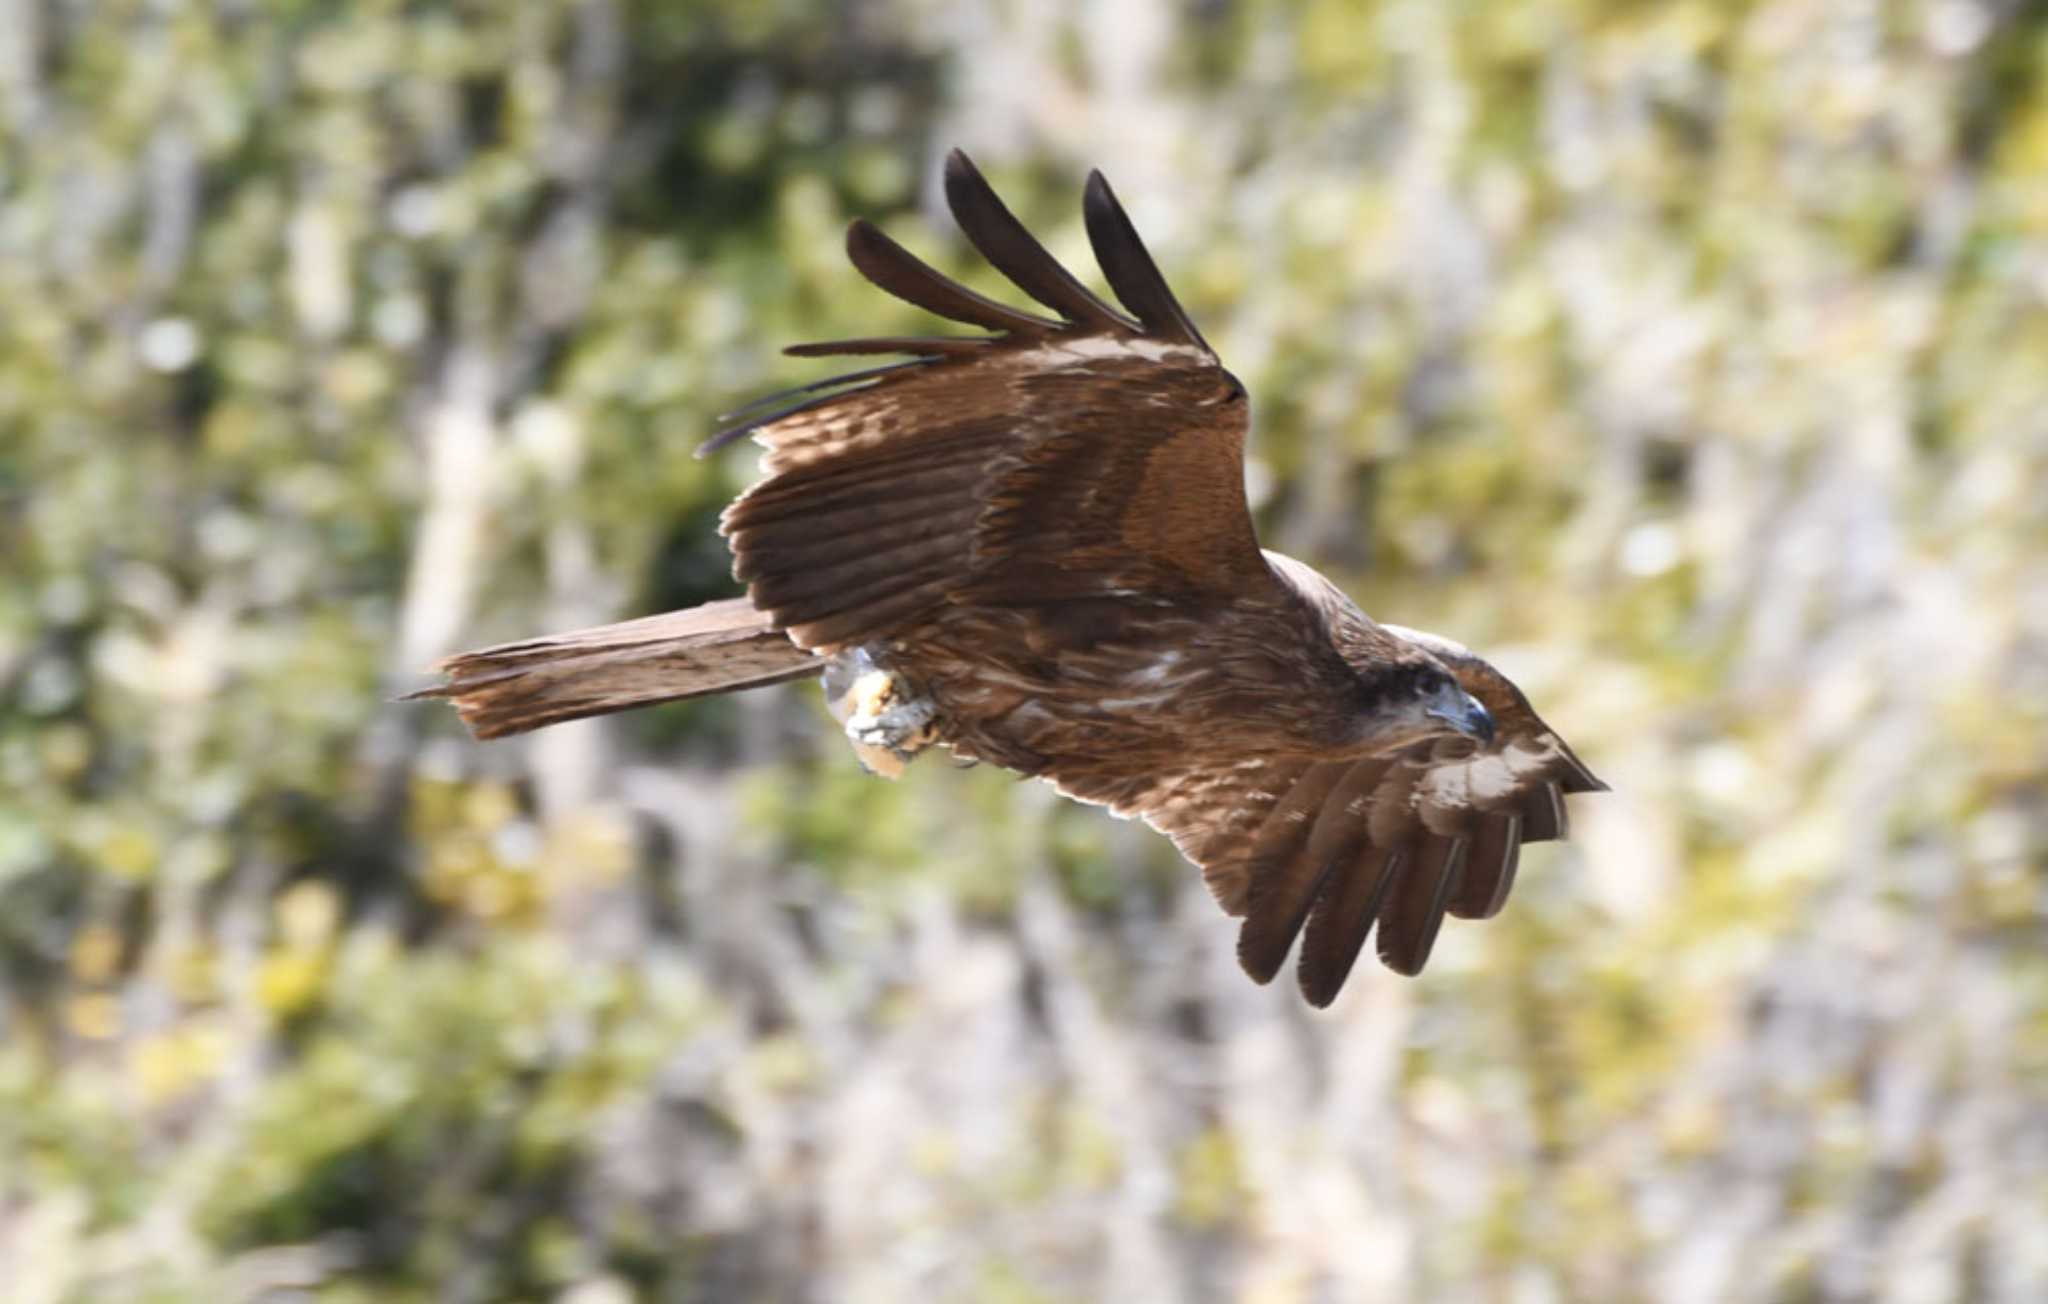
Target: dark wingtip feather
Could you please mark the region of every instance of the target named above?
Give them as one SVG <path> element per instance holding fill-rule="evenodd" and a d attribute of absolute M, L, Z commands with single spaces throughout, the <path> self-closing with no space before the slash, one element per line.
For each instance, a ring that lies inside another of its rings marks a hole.
<path fill-rule="evenodd" d="M 1320 1009 L 1331 1004 L 1344 986 L 1387 897 L 1389 885 L 1401 874 L 1406 851 L 1398 848 L 1390 852 L 1368 849 L 1359 863 L 1346 865 L 1328 877 L 1305 929 L 1297 971 L 1298 984 L 1306 1001 Z"/>
<path fill-rule="evenodd" d="M 1569 770 L 1561 785 L 1564 793 L 1573 794 L 1611 791 L 1610 786 L 1593 774 L 1571 748 L 1560 741 L 1564 758 L 1568 764 Z"/>
<path fill-rule="evenodd" d="M 1100 170 L 1091 170 L 1084 193 L 1084 219 L 1098 263 L 1118 298 L 1143 324 L 1149 334 L 1165 339 L 1190 344 L 1214 354 L 1174 295 Z"/>
<path fill-rule="evenodd" d="M 1465 838 L 1430 838 L 1395 887 L 1378 923 L 1377 947 L 1380 958 L 1389 969 L 1406 976 L 1417 976 L 1425 966 L 1441 928 L 1447 904 L 1458 887 L 1469 845 Z"/>
<path fill-rule="evenodd" d="M 749 401 L 737 408 L 718 415 L 716 421 L 728 422 L 741 419 L 786 400 L 817 393 L 824 390 L 848 387 L 893 373 L 923 365 L 923 359 L 911 359 L 835 376 L 774 392 Z"/>
<path fill-rule="evenodd" d="M 1240 928 L 1237 951 L 1240 966 L 1259 984 L 1269 983 L 1280 971 L 1329 874 L 1331 867 L 1298 864 L 1270 865 L 1252 872 L 1253 888 L 1246 919 Z"/>
<path fill-rule="evenodd" d="M 1279 965 L 1268 966 L 1256 964 L 1247 958 L 1247 950 L 1244 931 L 1241 926 L 1237 950 L 1237 954 L 1241 970 L 1255 983 L 1262 986 L 1269 985 L 1278 973 Z"/>
<path fill-rule="evenodd" d="M 1523 822 L 1522 841 L 1526 843 L 1560 840 L 1566 836 L 1568 826 L 1565 802 L 1557 783 L 1544 783 L 1530 790 L 1523 797 L 1520 809 Z"/>
<path fill-rule="evenodd" d="M 1447 906 L 1450 913 L 1461 918 L 1484 919 L 1494 917 L 1504 906 L 1516 878 L 1521 840 L 1521 820 L 1519 814 L 1490 814 L 1483 818 L 1467 852 L 1463 875 Z"/>
<path fill-rule="evenodd" d="M 887 354 L 908 354 L 927 360 L 941 357 L 964 356 L 982 351 L 998 341 L 998 336 L 889 336 L 800 343 L 783 347 L 785 356 L 811 357 Z"/>
<path fill-rule="evenodd" d="M 703 460 L 733 443 L 752 427 L 743 427 L 718 430 L 694 450 L 692 456 L 698 460 Z"/>
<path fill-rule="evenodd" d="M 1085 329 L 1120 334 L 1137 332 L 1138 324 L 1123 317 L 1086 287 L 1052 256 L 1002 201 L 993 188 L 964 152 L 956 148 L 948 154 L 944 169 L 944 186 L 948 205 L 963 233 L 988 262 L 1034 299 L 1060 314 L 1063 319 Z"/>
<path fill-rule="evenodd" d="M 929 266 L 865 219 L 855 219 L 848 228 L 846 243 L 847 256 L 860 273 L 880 288 L 898 298 L 943 317 L 998 332 L 1014 332 L 1032 335 L 1059 329 L 1063 323 L 1026 313 L 988 298 L 957 283 Z"/>
<path fill-rule="evenodd" d="M 874 376 L 821 395 L 814 394 L 790 405 L 753 415 L 717 431 L 696 450 L 695 456 L 700 459 L 728 446 L 749 433 L 793 416 L 818 409 L 853 394 L 863 392 L 878 383 L 882 377 Z"/>

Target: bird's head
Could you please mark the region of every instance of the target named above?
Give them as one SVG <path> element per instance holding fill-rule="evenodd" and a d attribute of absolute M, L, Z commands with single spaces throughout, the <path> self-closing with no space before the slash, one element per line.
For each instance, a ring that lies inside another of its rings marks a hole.
<path fill-rule="evenodd" d="M 1366 680 L 1372 701 L 1363 715 L 1361 741 L 1371 753 L 1390 754 L 1418 744 L 1459 743 L 1466 749 L 1488 746 L 1494 739 L 1496 722 L 1486 707 L 1463 688 L 1450 670 L 1428 653 L 1416 648 L 1416 654 L 1387 665 Z"/>

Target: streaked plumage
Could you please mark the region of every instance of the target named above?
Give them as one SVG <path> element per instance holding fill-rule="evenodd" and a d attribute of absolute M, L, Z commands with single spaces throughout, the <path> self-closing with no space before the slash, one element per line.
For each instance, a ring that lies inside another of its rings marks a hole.
<path fill-rule="evenodd" d="M 848 231 L 854 266 L 894 296 L 987 334 L 873 338 L 794 346 L 796 355 L 911 355 L 774 397 L 739 413 L 706 449 L 749 435 L 765 447 L 763 478 L 728 508 L 720 523 L 749 596 L 685 612 L 462 655 L 443 666 L 450 680 L 425 695 L 450 697 L 481 738 L 636 705 L 802 677 L 852 655 L 887 672 L 888 685 L 935 709 L 937 738 L 959 755 L 1004 766 L 1158 827 L 1198 866 L 1223 909 L 1242 918 L 1239 957 L 1255 980 L 1270 981 L 1299 937 L 1301 989 L 1319 1006 L 1334 998 L 1370 933 L 1385 964 L 1407 974 L 1422 969 L 1445 913 L 1486 918 L 1506 900 L 1522 843 L 1564 836 L 1566 795 L 1602 787 L 1506 678 L 1449 640 L 1376 623 L 1312 568 L 1259 548 L 1242 487 L 1247 398 L 1178 304 L 1099 172 L 1090 176 L 1083 201 L 1088 235 L 1122 310 L 1099 299 L 1044 251 L 958 151 L 946 165 L 947 201 L 975 248 L 1052 316 L 1001 305 L 944 277 L 864 221 Z"/>

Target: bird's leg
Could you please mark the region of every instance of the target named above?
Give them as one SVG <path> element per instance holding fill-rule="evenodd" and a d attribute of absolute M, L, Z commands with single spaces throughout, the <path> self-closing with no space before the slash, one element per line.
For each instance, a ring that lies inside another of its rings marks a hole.
<path fill-rule="evenodd" d="M 868 771 L 894 780 L 917 754 L 938 740 L 937 705 L 901 674 L 882 666 L 867 647 L 855 647 L 834 655 L 828 663 L 824 679 L 828 708 L 841 724 L 859 760 Z"/>

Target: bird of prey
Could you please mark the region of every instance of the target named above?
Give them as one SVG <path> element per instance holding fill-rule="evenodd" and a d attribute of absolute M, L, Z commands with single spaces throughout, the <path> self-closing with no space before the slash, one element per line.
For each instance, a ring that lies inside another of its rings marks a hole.
<path fill-rule="evenodd" d="M 1047 311 L 1029 311 L 982 296 L 939 273 L 864 220 L 848 229 L 851 263 L 884 292 L 979 332 L 866 338 L 791 346 L 793 356 L 894 355 L 901 359 L 803 387 L 744 410 L 704 451 L 748 435 L 765 447 L 764 476 L 726 509 L 720 522 L 746 595 L 682 611 L 457 655 L 441 665 L 446 681 L 417 695 L 448 698 L 480 739 L 627 708 L 822 675 L 828 701 L 864 762 L 887 775 L 929 745 L 1051 782 L 1066 795 L 1144 820 L 1171 838 L 1240 927 L 1238 957 L 1252 979 L 1270 982 L 1300 938 L 1300 989 L 1318 1007 L 1335 998 L 1370 932 L 1385 965 L 1407 975 L 1422 970 L 1445 914 L 1484 919 L 1503 907 L 1523 845 L 1564 836 L 1567 795 L 1605 788 L 1506 677 L 1457 642 L 1376 621 L 1308 565 L 1259 547 L 1242 484 L 1248 398 L 1177 301 L 1101 173 L 1090 173 L 1083 196 L 1086 233 L 1120 308 L 1091 292 L 1028 233 L 962 152 L 945 163 L 945 197 L 963 233 L 986 260 Z"/>

